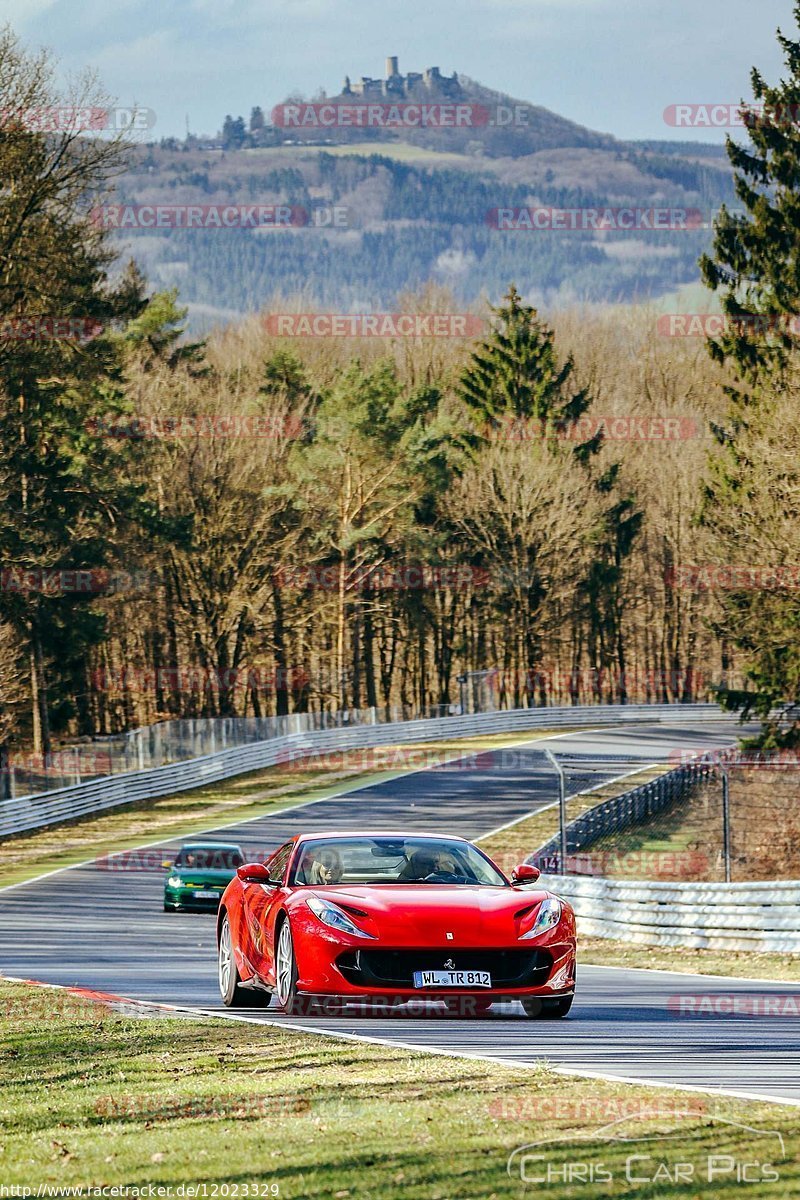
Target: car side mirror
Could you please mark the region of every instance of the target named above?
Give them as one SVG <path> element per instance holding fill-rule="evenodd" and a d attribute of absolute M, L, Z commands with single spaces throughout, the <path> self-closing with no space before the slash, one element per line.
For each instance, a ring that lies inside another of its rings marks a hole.
<path fill-rule="evenodd" d="M 164 870 L 168 870 L 172 868 L 174 864 L 172 860 L 163 859 L 162 862 L 162 867 Z"/>
<path fill-rule="evenodd" d="M 250 863 L 237 867 L 236 872 L 239 879 L 244 883 L 258 883 L 266 885 L 278 886 L 278 882 L 270 878 L 269 872 L 266 866 L 261 863 Z"/>
<path fill-rule="evenodd" d="M 514 868 L 511 878 L 512 884 L 527 884 L 532 883 L 539 879 L 541 873 L 537 867 L 527 863 L 523 863 Z"/>

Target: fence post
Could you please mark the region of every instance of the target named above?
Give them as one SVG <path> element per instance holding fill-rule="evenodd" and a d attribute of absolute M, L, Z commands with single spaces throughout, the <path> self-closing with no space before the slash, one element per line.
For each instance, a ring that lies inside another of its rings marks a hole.
<path fill-rule="evenodd" d="M 559 874 L 566 875 L 567 843 L 567 821 L 565 787 L 565 776 L 562 768 L 555 757 L 549 749 L 545 749 L 544 753 L 557 773 L 559 782 L 559 814 L 560 836 Z"/>
<path fill-rule="evenodd" d="M 723 828 L 723 844 L 725 868 L 725 883 L 731 883 L 731 856 L 730 833 L 729 790 L 729 779 L 727 770 L 723 766 L 722 771 L 722 806 Z"/>

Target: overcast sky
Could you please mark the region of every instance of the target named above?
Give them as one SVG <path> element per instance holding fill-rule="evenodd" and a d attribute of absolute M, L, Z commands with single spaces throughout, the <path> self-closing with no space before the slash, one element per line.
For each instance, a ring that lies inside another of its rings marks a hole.
<path fill-rule="evenodd" d="M 669 138 L 677 135 L 663 120 L 663 110 L 672 103 L 734 103 L 749 95 L 749 70 L 755 64 L 771 82 L 781 75 L 782 60 L 774 35 L 778 24 L 789 36 L 795 33 L 790 0 L 487 0 L 102 0 L 0 0 L 0 16 L 32 47 L 47 45 L 58 55 L 64 75 L 88 66 L 96 70 L 109 93 L 121 104 L 137 103 L 156 111 L 155 137 L 185 133 L 187 115 L 193 132 L 215 133 L 226 113 L 248 116 L 254 103 L 268 109 L 291 93 L 338 92 L 343 74 L 383 76 L 386 55 L 399 55 L 401 72 L 437 65 L 448 75 L 455 70 L 523 100 L 542 105 L 591 128 L 626 138 Z M 702 140 L 722 140 L 723 133 L 699 132 Z"/>

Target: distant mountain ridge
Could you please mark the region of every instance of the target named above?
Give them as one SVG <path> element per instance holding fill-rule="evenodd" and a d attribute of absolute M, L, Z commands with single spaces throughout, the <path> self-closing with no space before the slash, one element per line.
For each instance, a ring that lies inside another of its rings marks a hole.
<path fill-rule="evenodd" d="M 294 94 L 273 109 L 273 126 L 267 128 L 265 144 L 294 143 L 316 145 L 324 131 L 324 144 L 347 145 L 376 141 L 397 140 L 429 149 L 491 157 L 519 157 L 553 148 L 581 148 L 612 149 L 623 144 L 610 135 L 596 132 L 558 115 L 547 109 L 487 87 L 464 75 L 443 76 L 437 66 L 419 72 L 400 74 L 397 57 L 388 57 L 385 78 L 360 77 L 354 84 L 347 75 L 338 95 L 311 100 Z M 306 128 L 296 123 L 288 128 L 281 118 L 288 107 L 299 106 L 319 109 L 326 105 L 342 107 L 367 106 L 459 104 L 489 111 L 489 121 L 485 124 L 474 123 L 462 128 L 430 127 L 426 128 L 374 126 L 370 128 L 343 125 L 333 120 L 327 125 L 310 121 Z"/>
<path fill-rule="evenodd" d="M 347 210 L 347 228 L 265 233 L 254 229 L 149 230 L 127 234 L 128 247 L 157 287 L 176 286 L 201 328 L 216 316 L 221 322 L 302 296 L 306 306 L 345 312 L 390 310 L 400 295 L 434 282 L 448 287 L 460 306 L 500 299 L 512 281 L 529 300 L 543 307 L 575 303 L 613 303 L 656 298 L 698 280 L 697 257 L 710 244 L 710 222 L 720 203 L 734 201 L 731 170 L 723 147 L 675 141 L 624 142 L 456 74 L 447 76 L 433 68 L 403 76 L 391 58 L 384 79 L 347 80 L 337 97 L 291 97 L 285 102 L 297 109 L 373 105 L 386 112 L 403 104 L 475 105 L 496 114 L 498 107 L 525 114 L 524 122 L 464 128 L 371 128 L 315 124 L 304 130 L 269 122 L 260 107 L 252 111 L 249 129 L 242 118 L 227 117 L 222 138 L 174 140 L 140 148 L 119 190 L 127 204 L 282 204 L 306 210 L 331 204 Z M 681 232 L 638 229 L 634 232 L 502 232 L 486 218 L 494 209 L 523 206 L 612 208 L 630 205 L 701 209 L 702 227 Z"/>

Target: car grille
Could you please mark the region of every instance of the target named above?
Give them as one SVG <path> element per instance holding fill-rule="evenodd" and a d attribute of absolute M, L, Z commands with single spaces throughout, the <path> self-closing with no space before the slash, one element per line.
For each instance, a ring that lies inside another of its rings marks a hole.
<path fill-rule="evenodd" d="M 413 971 L 450 969 L 490 971 L 493 988 L 506 987 L 538 986 L 546 982 L 552 966 L 552 956 L 544 949 L 466 949 L 452 950 L 446 948 L 436 950 L 426 949 L 418 950 L 362 949 L 344 952 L 337 960 L 337 967 L 349 981 L 360 986 L 392 986 L 413 988 Z"/>

